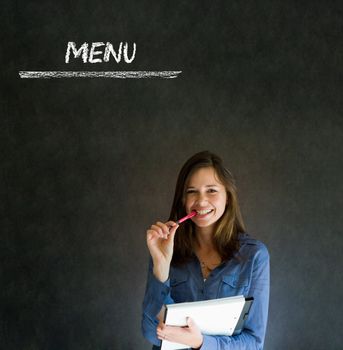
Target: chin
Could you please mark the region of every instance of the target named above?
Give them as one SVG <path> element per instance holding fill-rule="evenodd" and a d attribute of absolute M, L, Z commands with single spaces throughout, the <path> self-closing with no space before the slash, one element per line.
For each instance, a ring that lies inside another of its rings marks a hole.
<path fill-rule="evenodd" d="M 195 223 L 197 225 L 195 226 L 202 227 L 207 227 L 214 226 L 215 222 L 199 222 Z"/>

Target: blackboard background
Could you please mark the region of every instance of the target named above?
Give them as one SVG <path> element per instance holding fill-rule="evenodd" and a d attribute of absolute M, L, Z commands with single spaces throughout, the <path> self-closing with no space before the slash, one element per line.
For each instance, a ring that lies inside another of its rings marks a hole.
<path fill-rule="evenodd" d="M 271 302 L 265 349 L 339 349 L 342 344 L 342 232 L 341 228 L 343 157 L 342 87 L 343 17 L 340 3 L 276 1 L 127 1 L 41 1 L 29 2 L 3 1 L 2 5 L 1 34 L 2 89 L 1 96 L 2 184 L 1 265 L 1 312 L 0 347 L 4 349 L 150 349 L 140 332 L 141 303 L 144 291 L 148 252 L 145 246 L 145 230 L 154 220 L 168 218 L 177 173 L 184 161 L 195 152 L 208 149 L 220 154 L 236 177 L 243 214 L 250 233 L 267 244 L 271 257 Z M 94 79 L 27 80 L 18 78 L 18 70 L 183 70 L 179 78 L 134 80 Z M 110 41 L 115 45 L 122 41 L 137 44 L 137 55 L 132 64 L 110 62 L 101 64 L 63 63 L 67 41 L 83 42 Z"/>

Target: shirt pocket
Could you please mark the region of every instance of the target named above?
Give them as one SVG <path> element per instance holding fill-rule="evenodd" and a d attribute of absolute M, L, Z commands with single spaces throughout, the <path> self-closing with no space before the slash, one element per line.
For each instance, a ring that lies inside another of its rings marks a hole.
<path fill-rule="evenodd" d="M 171 296 L 175 303 L 189 301 L 189 289 L 188 276 L 186 275 L 182 275 L 172 278 L 171 278 L 170 282 L 171 292 Z"/>
<path fill-rule="evenodd" d="M 242 295 L 246 296 L 248 289 L 249 284 L 248 280 L 244 279 L 241 279 L 239 275 L 224 275 L 220 281 L 217 298 L 220 298 L 233 296 Z"/>

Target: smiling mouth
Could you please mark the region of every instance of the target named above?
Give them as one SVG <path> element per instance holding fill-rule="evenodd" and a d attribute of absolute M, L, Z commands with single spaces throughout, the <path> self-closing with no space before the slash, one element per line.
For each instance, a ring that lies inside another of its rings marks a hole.
<path fill-rule="evenodd" d="M 208 214 L 214 210 L 212 209 L 209 209 L 205 210 L 196 210 L 198 216 L 199 215 L 204 215 Z"/>

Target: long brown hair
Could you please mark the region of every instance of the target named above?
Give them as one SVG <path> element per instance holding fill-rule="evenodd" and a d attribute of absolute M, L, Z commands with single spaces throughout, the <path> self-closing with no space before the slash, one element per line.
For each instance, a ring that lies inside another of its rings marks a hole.
<path fill-rule="evenodd" d="M 213 167 L 219 180 L 226 188 L 228 202 L 224 213 L 221 218 L 217 221 L 213 238 L 215 247 L 222 259 L 222 261 L 226 261 L 232 258 L 234 254 L 239 248 L 238 234 L 245 232 L 245 229 L 238 202 L 235 182 L 231 173 L 224 166 L 221 158 L 215 154 L 208 151 L 204 151 L 196 154 L 186 161 L 181 169 L 177 180 L 174 197 L 169 220 L 177 221 L 175 220 L 186 215 L 184 204 L 185 193 L 186 187 L 190 178 L 194 172 L 201 168 L 208 167 Z M 174 251 L 172 264 L 181 264 L 190 260 L 194 253 L 193 249 L 195 242 L 195 225 L 190 219 L 179 227 L 174 240 Z"/>

